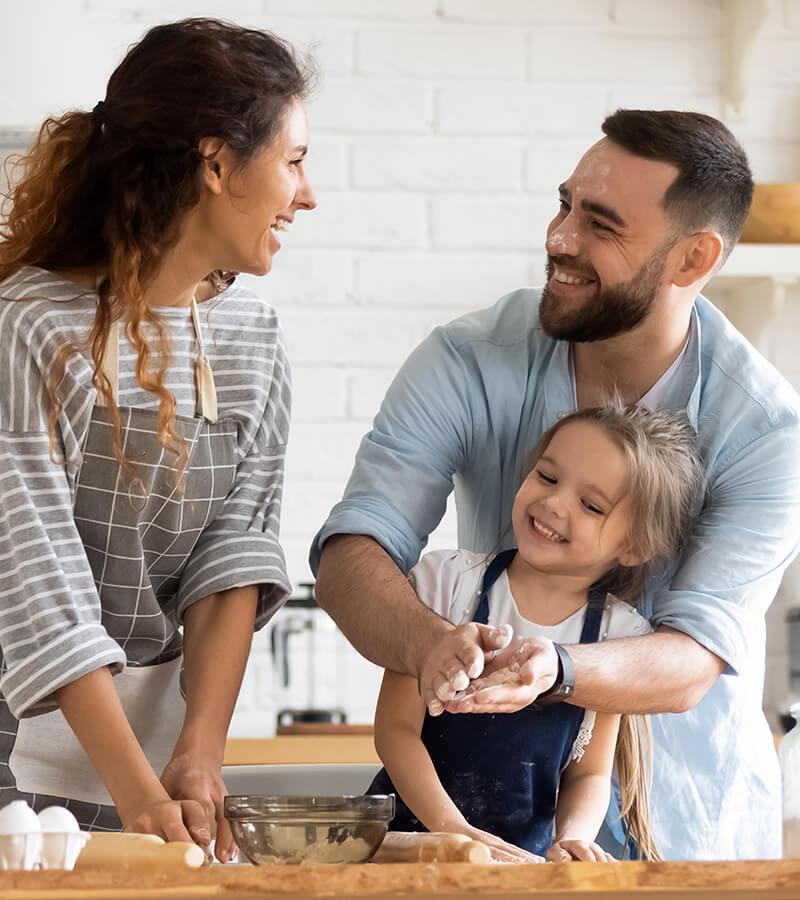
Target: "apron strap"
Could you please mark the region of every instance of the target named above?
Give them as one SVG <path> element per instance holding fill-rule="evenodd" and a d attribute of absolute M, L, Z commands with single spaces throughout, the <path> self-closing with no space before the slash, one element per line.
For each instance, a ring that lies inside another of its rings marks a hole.
<path fill-rule="evenodd" d="M 109 381 L 111 388 L 111 397 L 114 404 L 118 406 L 118 381 L 119 359 L 119 336 L 118 321 L 113 321 L 110 326 L 100 366 L 100 371 Z M 96 401 L 97 406 L 106 406 L 105 398 L 98 391 Z"/>
<path fill-rule="evenodd" d="M 607 596 L 605 591 L 591 588 L 589 592 L 589 598 L 580 638 L 580 643 L 595 643 L 599 639 L 602 622 L 602 618 L 606 605 Z"/>
<path fill-rule="evenodd" d="M 489 607 L 488 602 L 488 594 L 497 580 L 513 560 L 517 552 L 516 547 L 498 553 L 487 568 L 482 581 L 479 604 L 473 617 L 473 621 L 482 624 L 488 624 Z"/>
<path fill-rule="evenodd" d="M 192 318 L 199 352 L 199 356 L 195 365 L 196 377 L 197 405 L 197 412 L 207 420 L 212 423 L 216 422 L 218 414 L 217 397 L 213 373 L 210 363 L 206 355 L 196 300 L 193 296 L 191 307 Z"/>
<path fill-rule="evenodd" d="M 191 307 L 191 313 L 199 354 L 195 366 L 197 406 L 197 413 L 212 423 L 216 422 L 218 414 L 217 397 L 213 373 L 210 363 L 205 353 L 203 338 L 196 301 L 193 296 Z M 100 370 L 108 380 L 111 386 L 111 394 L 114 404 L 118 405 L 119 359 L 119 322 L 114 320 L 111 324 L 104 349 Z M 104 398 L 98 393 L 96 402 L 100 407 L 105 405 Z"/>

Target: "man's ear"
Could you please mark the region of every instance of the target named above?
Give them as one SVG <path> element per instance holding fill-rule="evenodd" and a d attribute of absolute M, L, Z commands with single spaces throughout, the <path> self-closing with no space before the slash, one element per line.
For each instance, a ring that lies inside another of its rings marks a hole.
<path fill-rule="evenodd" d="M 198 145 L 198 150 L 203 158 L 202 175 L 203 184 L 208 188 L 211 193 L 219 196 L 222 192 L 225 173 L 224 154 L 225 142 L 220 138 L 202 138 Z"/>
<path fill-rule="evenodd" d="M 672 283 L 678 287 L 685 288 L 709 278 L 717 265 L 724 251 L 724 241 L 718 232 L 700 232 L 680 241 L 676 248 L 680 252 L 672 276 Z"/>

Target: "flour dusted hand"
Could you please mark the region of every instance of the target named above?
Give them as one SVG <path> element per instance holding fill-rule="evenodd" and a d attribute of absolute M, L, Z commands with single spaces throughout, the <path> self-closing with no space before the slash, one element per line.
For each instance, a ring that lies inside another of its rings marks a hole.
<path fill-rule="evenodd" d="M 581 861 L 606 863 L 618 861 L 595 842 L 568 838 L 564 838 L 553 843 L 546 856 L 548 862 L 560 862 Z"/>
<path fill-rule="evenodd" d="M 473 840 L 484 844 L 490 849 L 493 861 L 501 863 L 523 863 L 534 864 L 546 862 L 543 858 L 527 851 L 515 845 L 505 841 L 490 832 L 468 826 L 459 830 Z"/>
<path fill-rule="evenodd" d="M 471 682 L 465 690 L 456 695 L 456 699 L 472 696 L 483 689 L 505 684 L 521 684 L 520 671 L 521 666 L 518 660 L 512 659 L 507 666 L 480 677 Z"/>
<path fill-rule="evenodd" d="M 168 798 L 164 799 L 143 798 L 141 802 L 119 810 L 121 821 L 126 832 L 157 835 L 167 841 L 193 842 L 203 846 L 208 844 L 211 838 L 206 815 L 201 804 L 193 801 L 175 801 Z"/>
<path fill-rule="evenodd" d="M 558 658 L 552 642 L 546 638 L 536 637 L 515 641 L 497 655 L 487 666 L 482 676 L 474 680 L 446 704 L 447 711 L 453 713 L 513 713 L 528 706 L 553 685 L 558 672 Z"/>
<path fill-rule="evenodd" d="M 479 677 L 484 671 L 486 664 L 511 641 L 512 632 L 507 626 L 496 628 L 472 622 L 458 627 L 441 640 L 428 652 L 418 668 L 420 693 L 430 714 L 434 716 L 439 715 L 444 711 L 445 705 L 468 686 L 471 679 Z"/>

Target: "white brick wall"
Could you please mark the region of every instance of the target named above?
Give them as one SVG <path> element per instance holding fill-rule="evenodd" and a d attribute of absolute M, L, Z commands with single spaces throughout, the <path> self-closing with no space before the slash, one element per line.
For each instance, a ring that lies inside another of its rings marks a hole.
<path fill-rule="evenodd" d="M 34 127 L 48 113 L 72 106 L 91 108 L 102 95 L 105 81 L 124 51 L 152 23 L 186 15 L 215 15 L 271 30 L 304 46 L 312 43 L 322 72 L 321 86 L 309 107 L 313 144 L 307 168 L 319 191 L 319 210 L 300 217 L 268 279 L 249 281 L 281 311 L 295 374 L 295 417 L 287 470 L 283 537 L 292 576 L 297 582 L 309 576 L 305 559 L 310 539 L 343 488 L 357 444 L 400 362 L 431 327 L 470 309 L 490 304 L 505 291 L 541 280 L 543 227 L 555 209 L 555 188 L 598 134 L 601 117 L 618 106 L 683 107 L 721 115 L 721 0 L 388 0 L 29 0 L 7 6 L 0 32 L 0 65 L 7 87 L 0 91 L 0 127 Z M 749 97 L 742 115 L 728 122 L 744 141 L 759 180 L 800 180 L 800 0 L 773 0 L 770 17 L 754 48 Z M 238 734 L 268 733 L 276 707 L 303 701 L 301 682 L 290 696 L 277 690 L 265 633 L 258 636 L 233 729 Z M 378 673 L 330 634 L 318 660 L 340 674 L 325 690 L 328 701 L 346 704 L 356 719 L 369 719 Z M 794 569 L 772 611 L 767 696 L 772 707 L 783 696 L 786 649 L 782 619 L 785 605 L 800 598 L 800 570 Z M 799 386 L 800 295 L 793 295 L 773 360 Z M 455 541 L 452 509 L 431 543 L 443 547 Z"/>

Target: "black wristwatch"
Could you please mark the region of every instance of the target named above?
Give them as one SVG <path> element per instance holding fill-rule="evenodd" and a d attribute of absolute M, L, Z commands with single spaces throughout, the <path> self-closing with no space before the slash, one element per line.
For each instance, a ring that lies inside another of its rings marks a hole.
<path fill-rule="evenodd" d="M 553 685 L 536 699 L 535 704 L 548 705 L 566 700 L 573 694 L 575 686 L 574 669 L 571 659 L 566 649 L 558 643 L 554 642 L 553 645 L 558 657 L 558 672 Z"/>

